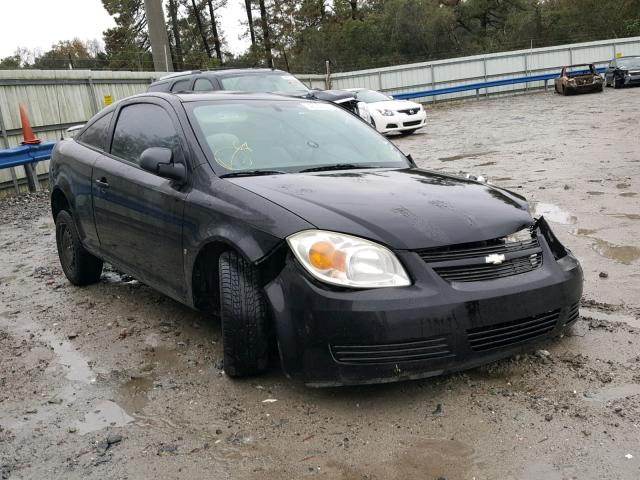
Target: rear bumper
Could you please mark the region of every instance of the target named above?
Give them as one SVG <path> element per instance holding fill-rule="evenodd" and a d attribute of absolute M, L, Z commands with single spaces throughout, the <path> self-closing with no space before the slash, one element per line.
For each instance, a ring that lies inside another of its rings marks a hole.
<path fill-rule="evenodd" d="M 577 317 L 578 303 L 581 297 L 583 280 L 581 266 L 571 254 L 558 261 L 554 260 L 547 243 L 542 241 L 545 261 L 542 267 L 529 273 L 483 282 L 447 283 L 428 267 L 416 253 L 400 252 L 398 256 L 415 278 L 411 287 L 370 290 L 329 290 L 311 280 L 294 260 L 290 259 L 281 274 L 265 288 L 275 321 L 282 366 L 288 376 L 300 379 L 310 386 L 327 386 L 378 383 L 428 377 L 469 368 L 493 361 L 530 348 L 533 344 L 557 335 Z"/>

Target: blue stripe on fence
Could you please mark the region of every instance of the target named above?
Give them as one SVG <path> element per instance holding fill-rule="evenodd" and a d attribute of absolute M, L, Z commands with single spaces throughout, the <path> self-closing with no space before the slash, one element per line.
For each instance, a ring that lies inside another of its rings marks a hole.
<path fill-rule="evenodd" d="M 507 79 L 503 79 L 477 83 L 467 84 L 451 87 L 442 88 L 423 91 L 397 94 L 391 95 L 394 99 L 399 100 L 426 97 L 463 92 L 465 91 L 480 90 L 488 88 L 518 84 L 552 80 L 559 77 L 559 73 L 519 77 Z M 599 73 L 606 71 L 606 68 L 597 68 Z M 581 72 L 571 72 L 574 73 L 588 73 L 588 70 Z"/>
<path fill-rule="evenodd" d="M 54 140 L 36 145 L 24 145 L 19 147 L 0 150 L 0 169 L 24 165 L 30 163 L 49 159 L 53 148 L 56 142 Z"/>

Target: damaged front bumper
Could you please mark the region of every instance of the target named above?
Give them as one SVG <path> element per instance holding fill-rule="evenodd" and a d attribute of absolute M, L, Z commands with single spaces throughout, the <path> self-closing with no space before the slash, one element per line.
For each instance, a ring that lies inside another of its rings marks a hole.
<path fill-rule="evenodd" d="M 265 289 L 273 313 L 282 365 L 288 376 L 300 379 L 310 386 L 329 386 L 378 383 L 428 377 L 478 366 L 530 348 L 533 343 L 557 335 L 577 318 L 583 283 L 582 271 L 578 262 L 569 251 L 558 260 L 558 249 L 563 248 L 544 223 L 538 225 L 543 264 L 531 272 L 485 281 L 447 282 L 415 252 L 396 252 L 415 282 L 409 287 L 364 290 L 332 289 L 311 279 L 293 258 L 289 258 L 284 269 Z"/>

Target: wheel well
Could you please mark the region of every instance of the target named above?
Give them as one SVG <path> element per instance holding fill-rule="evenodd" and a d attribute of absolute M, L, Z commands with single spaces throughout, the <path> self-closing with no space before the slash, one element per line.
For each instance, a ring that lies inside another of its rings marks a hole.
<path fill-rule="evenodd" d="M 55 189 L 52 193 L 51 198 L 51 205 L 52 213 L 54 220 L 55 220 L 59 212 L 63 210 L 67 210 L 70 211 L 70 205 L 68 201 L 63 192 L 59 189 Z"/>
<path fill-rule="evenodd" d="M 235 251 L 241 255 L 243 254 L 228 243 L 215 241 L 204 246 L 197 255 L 192 272 L 192 293 L 194 306 L 200 310 L 215 313 L 219 312 L 220 306 L 218 264 L 220 255 L 227 251 Z M 265 285 L 278 275 L 284 266 L 287 252 L 286 242 L 282 242 L 278 247 L 258 261 L 255 265 L 260 269 L 262 285 Z"/>

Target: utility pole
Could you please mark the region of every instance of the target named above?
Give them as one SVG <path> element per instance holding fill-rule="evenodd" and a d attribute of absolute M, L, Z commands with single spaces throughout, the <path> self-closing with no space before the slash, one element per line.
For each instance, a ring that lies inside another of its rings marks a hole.
<path fill-rule="evenodd" d="M 164 18 L 164 14 L 162 4 L 162 0 L 145 0 L 145 8 L 150 41 L 155 71 L 173 71 L 173 63 L 170 57 L 170 50 L 168 37 Z"/>

